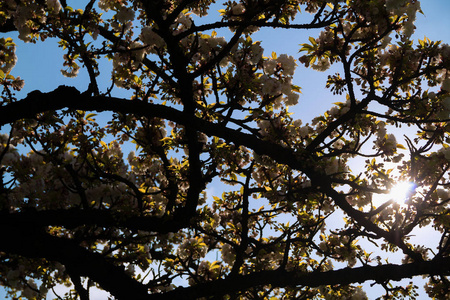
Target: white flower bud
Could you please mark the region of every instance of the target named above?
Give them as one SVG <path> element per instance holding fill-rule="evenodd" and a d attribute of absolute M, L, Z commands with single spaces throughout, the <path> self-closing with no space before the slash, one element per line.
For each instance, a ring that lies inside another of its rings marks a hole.
<path fill-rule="evenodd" d="M 48 8 L 54 13 L 59 13 L 59 12 L 61 9 L 62 8 L 60 2 L 57 0 L 47 0 L 46 3 Z"/>

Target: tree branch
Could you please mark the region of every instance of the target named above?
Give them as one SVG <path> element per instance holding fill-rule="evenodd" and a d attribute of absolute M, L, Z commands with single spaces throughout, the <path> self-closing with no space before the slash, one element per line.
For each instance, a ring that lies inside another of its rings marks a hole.
<path fill-rule="evenodd" d="M 78 245 L 75 241 L 51 236 L 42 230 L 28 226 L 28 223 L 15 226 L 0 226 L 0 237 L 2 241 L 0 244 L 0 251 L 16 254 L 31 258 L 45 258 L 51 261 L 58 261 L 67 267 L 71 272 L 80 276 L 87 276 L 97 283 L 104 289 L 119 299 L 148 299 L 148 293 L 146 287 L 126 274 L 124 268 L 116 266 L 104 258 L 101 254 L 93 253 Z"/>
<path fill-rule="evenodd" d="M 423 262 L 418 262 L 401 265 L 390 264 L 375 266 L 366 266 L 355 268 L 346 268 L 333 271 L 321 272 L 305 272 L 278 270 L 274 271 L 262 271 L 247 275 L 239 275 L 220 280 L 199 284 L 195 286 L 186 288 L 180 288 L 162 295 L 153 295 L 148 299 L 195 299 L 209 295 L 224 295 L 245 290 L 255 286 L 268 285 L 275 287 L 298 286 L 317 287 L 323 285 L 347 285 L 353 283 L 361 283 L 369 280 L 373 280 L 377 282 L 386 282 L 390 280 L 397 281 L 419 275 L 430 275 L 449 274 L 450 268 L 450 257 L 439 259 Z"/>
<path fill-rule="evenodd" d="M 49 210 L 38 211 L 33 209 L 28 209 L 24 211 L 15 213 L 0 212 L 0 227 L 4 228 L 22 226 L 26 225 L 32 228 L 40 228 L 48 226 L 62 226 L 71 229 L 84 225 L 94 225 L 104 227 L 109 227 L 126 228 L 132 230 L 139 230 L 157 232 L 162 234 L 172 232 L 176 232 L 189 224 L 180 220 L 171 220 L 158 217 L 146 217 L 134 216 L 127 218 L 121 215 L 116 215 L 112 212 L 103 210 L 89 210 L 73 208 L 71 209 Z"/>

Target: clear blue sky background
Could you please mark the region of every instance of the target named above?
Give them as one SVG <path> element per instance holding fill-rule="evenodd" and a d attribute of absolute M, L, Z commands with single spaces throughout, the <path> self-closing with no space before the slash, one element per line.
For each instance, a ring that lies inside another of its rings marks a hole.
<path fill-rule="evenodd" d="M 17 95 L 19 99 L 25 97 L 27 93 L 33 90 L 50 91 L 62 84 L 75 86 L 82 90 L 87 88 L 88 80 L 86 72 L 82 70 L 76 79 L 69 79 L 62 76 L 60 72 L 63 61 L 62 57 L 63 53 L 61 49 L 57 47 L 56 40 L 50 41 L 51 46 L 47 46 L 41 43 L 33 44 L 25 44 L 18 40 L 16 34 L 0 34 L 0 36 L 11 36 L 18 44 L 17 50 L 18 62 L 12 74 L 25 80 L 25 88 Z M 325 83 L 327 76 L 330 72 L 321 73 L 299 66 L 293 83 L 302 87 L 302 93 L 297 106 L 290 109 L 294 113 L 295 118 L 303 119 L 305 124 L 314 117 L 321 114 L 329 108 L 333 102 L 342 100 L 332 96 L 325 88 Z M 425 15 L 418 14 L 416 24 L 417 28 L 414 37 L 416 39 L 426 36 L 432 40 L 441 40 L 446 43 L 450 43 L 450 0 L 422 0 L 421 5 Z M 316 36 L 320 31 L 314 30 L 293 32 L 288 30 L 262 30 L 254 35 L 253 40 L 261 40 L 267 57 L 273 51 L 279 54 L 286 53 L 293 56 L 297 59 L 300 55 L 298 51 L 301 43 L 307 42 L 308 36 Z M 110 75 L 107 66 L 100 82 L 103 89 L 110 85 Z M 85 1 L 69 1 L 75 7 L 79 3 Z M 378 296 L 375 291 L 371 291 L 368 297 Z M 0 298 L 4 299 L 4 291 L 0 288 Z M 105 299 L 103 295 L 95 299 Z M 422 293 L 421 299 L 427 298 Z"/>

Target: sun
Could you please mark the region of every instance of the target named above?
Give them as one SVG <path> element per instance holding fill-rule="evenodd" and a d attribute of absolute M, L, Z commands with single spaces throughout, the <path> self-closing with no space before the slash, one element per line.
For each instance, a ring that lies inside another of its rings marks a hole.
<path fill-rule="evenodd" d="M 412 182 L 407 181 L 403 181 L 398 183 L 391 188 L 390 192 L 387 196 L 387 200 L 392 200 L 397 203 L 400 204 L 405 204 L 406 201 L 414 194 L 416 187 L 416 185 Z"/>

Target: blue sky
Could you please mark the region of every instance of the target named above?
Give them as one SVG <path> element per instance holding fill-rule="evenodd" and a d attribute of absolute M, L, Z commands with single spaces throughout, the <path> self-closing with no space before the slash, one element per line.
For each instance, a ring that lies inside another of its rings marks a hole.
<path fill-rule="evenodd" d="M 12 74 L 25 80 L 25 88 L 17 95 L 19 99 L 23 97 L 32 90 L 50 91 L 62 84 L 77 86 L 80 90 L 87 89 L 88 79 L 82 71 L 76 79 L 69 79 L 62 76 L 60 72 L 63 61 L 62 57 L 63 53 L 61 49 L 57 47 L 55 40 L 49 42 L 54 44 L 50 47 L 44 46 L 40 43 L 34 44 L 24 44 L 17 39 L 15 34 L 1 34 L 0 36 L 12 36 L 19 45 L 17 50 L 18 62 Z M 343 99 L 334 97 L 325 88 L 326 77 L 330 72 L 321 73 L 299 66 L 296 73 L 293 83 L 302 87 L 302 93 L 297 106 L 289 110 L 294 112 L 294 118 L 302 118 L 305 123 L 328 109 L 334 102 Z M 433 40 L 441 40 L 446 43 L 450 43 L 450 19 L 448 15 L 450 11 L 450 0 L 422 0 L 421 4 L 424 15 L 418 14 L 416 24 L 417 28 L 414 36 L 416 40 L 425 36 Z M 297 59 L 300 55 L 298 51 L 301 43 L 307 42 L 307 38 L 318 34 L 318 30 L 299 31 L 294 34 L 290 31 L 286 30 L 262 30 L 253 36 L 253 40 L 261 40 L 267 57 L 273 51 L 279 54 L 286 53 L 293 56 Z M 110 86 L 110 73 L 106 72 L 103 76 L 104 80 L 100 82 L 103 87 Z M 0 288 L 0 298 L 5 297 L 3 292 Z"/>

